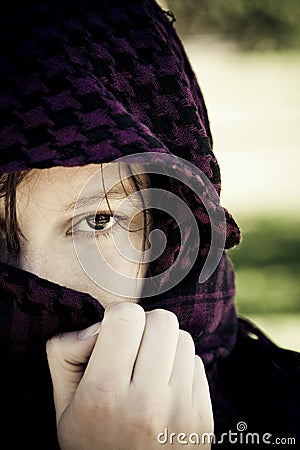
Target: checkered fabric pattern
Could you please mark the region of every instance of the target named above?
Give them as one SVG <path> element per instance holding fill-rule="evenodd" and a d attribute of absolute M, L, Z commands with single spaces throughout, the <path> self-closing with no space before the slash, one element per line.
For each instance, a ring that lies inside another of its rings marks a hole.
<path fill-rule="evenodd" d="M 76 166 L 111 161 L 125 155 L 152 152 L 154 164 L 162 163 L 161 155 L 168 154 L 183 158 L 205 174 L 214 186 L 217 194 L 214 207 L 219 209 L 220 175 L 218 163 L 212 149 L 212 140 L 206 108 L 199 85 L 175 28 L 168 15 L 152 0 L 98 0 L 22 1 L 12 0 L 1 16 L 1 92 L 0 173 L 10 173 L 36 168 L 42 169 L 55 166 Z M 25 396 L 38 402 L 42 399 L 53 409 L 49 395 L 49 377 L 44 349 L 46 340 L 55 333 L 82 328 L 103 318 L 103 308 L 96 300 L 81 292 L 76 292 L 1 263 L 0 280 L 0 341 L 1 359 L 8 362 L 3 375 L 7 382 L 15 377 L 15 368 L 22 370 Z M 187 276 L 177 285 L 165 293 L 140 301 L 147 311 L 156 307 L 166 308 L 177 315 L 181 328 L 190 332 L 194 339 L 197 353 L 204 359 L 210 381 L 213 387 L 213 367 L 216 361 L 229 355 L 236 341 L 237 319 L 234 298 L 235 291 L 233 270 L 225 251 L 216 270 L 204 284 L 197 281 L 209 247 L 211 237 L 209 218 L 202 202 L 190 189 L 170 179 L 165 187 L 182 198 L 192 210 L 199 226 L 201 237 L 201 246 L 197 260 Z M 156 226 L 170 236 L 167 249 L 152 270 L 160 272 L 173 262 L 180 247 L 180 242 L 174 242 L 174 222 L 158 220 Z M 240 231 L 232 216 L 224 209 L 226 220 L 226 249 L 238 244 L 240 239 Z M 202 183 L 194 173 L 187 170 L 184 175 L 198 184 Z M 190 264 L 188 252 L 183 264 Z M 184 171 L 178 162 L 177 171 Z"/>

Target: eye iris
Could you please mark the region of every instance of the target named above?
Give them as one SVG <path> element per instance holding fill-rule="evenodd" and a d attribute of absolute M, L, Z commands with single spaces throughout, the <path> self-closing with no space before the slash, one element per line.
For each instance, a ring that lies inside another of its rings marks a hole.
<path fill-rule="evenodd" d="M 97 230 L 101 230 L 106 227 L 109 221 L 109 217 L 101 214 L 97 214 L 93 216 L 91 216 L 86 219 L 89 226 L 94 229 Z"/>

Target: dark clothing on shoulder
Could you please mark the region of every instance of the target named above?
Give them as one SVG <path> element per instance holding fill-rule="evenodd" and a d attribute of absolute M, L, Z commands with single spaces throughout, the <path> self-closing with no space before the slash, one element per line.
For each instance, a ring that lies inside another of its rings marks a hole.
<path fill-rule="evenodd" d="M 270 444 L 280 448 L 295 444 L 299 446 L 300 442 L 300 353 L 278 347 L 258 328 L 248 320 L 239 317 L 239 324 L 236 345 L 228 357 L 218 362 L 218 374 L 219 388 L 228 400 L 228 407 L 227 411 L 219 409 L 218 400 L 214 405 L 216 414 L 215 423 L 216 444 L 215 448 L 244 448 L 262 448 Z M 231 429 L 231 438 L 228 436 Z"/>

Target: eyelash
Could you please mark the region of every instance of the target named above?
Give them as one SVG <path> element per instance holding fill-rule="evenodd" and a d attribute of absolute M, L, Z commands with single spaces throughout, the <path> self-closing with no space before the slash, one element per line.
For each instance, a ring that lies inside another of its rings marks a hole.
<path fill-rule="evenodd" d="M 79 234 L 84 236 L 84 238 L 90 239 L 94 239 L 98 237 L 107 238 L 110 234 L 113 226 L 121 221 L 126 219 L 123 217 L 118 215 L 114 215 L 105 213 L 98 212 L 95 214 L 91 214 L 87 215 L 82 218 L 73 226 L 71 228 L 67 233 L 69 235 Z M 86 221 L 87 224 L 90 228 L 90 224 L 88 223 L 88 219 L 93 219 L 98 216 L 100 216 L 103 218 L 108 219 L 108 224 L 111 219 L 114 219 L 113 223 L 110 226 L 105 224 L 104 228 L 99 230 L 91 228 L 92 232 L 84 231 L 76 231 L 76 227 L 78 227 L 82 222 Z"/>

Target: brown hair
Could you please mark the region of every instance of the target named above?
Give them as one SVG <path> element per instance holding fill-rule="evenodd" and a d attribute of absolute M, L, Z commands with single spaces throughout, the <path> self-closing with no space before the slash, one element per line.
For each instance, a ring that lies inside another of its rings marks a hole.
<path fill-rule="evenodd" d="M 18 225 L 16 210 L 16 190 L 18 185 L 29 171 L 22 171 L 24 172 L 6 173 L 0 175 L 0 198 L 4 198 L 5 202 L 4 218 L 1 221 L 1 226 L 4 231 L 7 247 L 8 252 L 13 256 L 18 256 L 20 249 L 20 238 L 24 238 L 24 237 Z"/>

